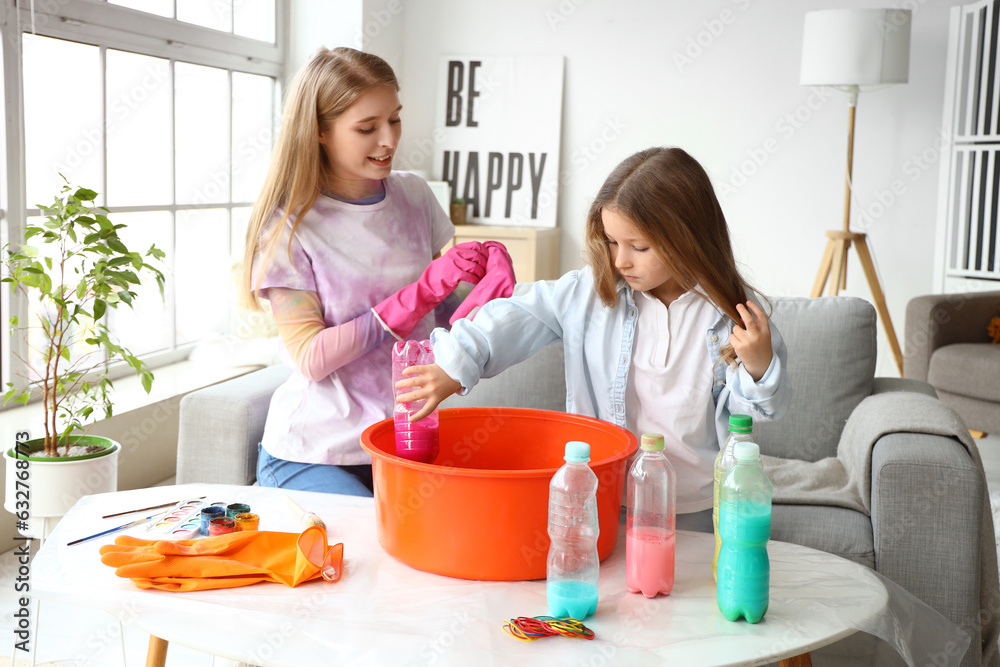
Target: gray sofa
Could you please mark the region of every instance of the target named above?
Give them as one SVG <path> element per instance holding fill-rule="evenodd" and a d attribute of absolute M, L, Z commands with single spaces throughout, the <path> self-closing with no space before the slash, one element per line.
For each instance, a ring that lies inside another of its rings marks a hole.
<path fill-rule="evenodd" d="M 883 437 L 875 446 L 872 463 L 872 516 L 832 506 L 775 505 L 773 512 L 772 538 L 817 548 L 871 567 L 903 586 L 973 635 L 972 647 L 961 665 L 979 665 L 979 556 L 984 476 L 958 441 L 938 436 L 897 433 Z M 786 339 L 794 397 L 789 413 L 779 422 L 755 424 L 754 435 L 764 454 L 814 460 L 834 455 L 846 420 L 857 405 L 870 394 L 891 391 L 921 391 L 933 395 L 933 389 L 923 382 L 874 377 L 876 353 L 876 314 L 869 302 L 849 297 L 816 298 L 773 298 L 773 319 Z M 287 369 L 273 367 L 189 394 L 181 403 L 177 482 L 253 483 L 256 455 L 271 392 L 288 375 Z M 494 405 L 563 410 L 565 393 L 561 346 L 553 345 L 495 378 L 483 380 L 467 397 L 452 397 L 443 407 Z M 850 658 L 850 664 L 891 665 L 904 664 L 891 648 L 864 634 L 826 648 L 825 652 Z M 919 502 L 926 489 L 934 489 L 936 503 Z M 914 507 L 921 507 L 920 521 L 913 516 Z"/>
<path fill-rule="evenodd" d="M 969 428 L 989 433 L 1000 433 L 1000 345 L 992 344 L 986 329 L 992 318 L 1000 316 L 1000 291 L 928 295 L 914 298 L 908 303 L 905 322 L 904 377 L 925 381 L 934 386 L 941 400 L 958 412 Z"/>

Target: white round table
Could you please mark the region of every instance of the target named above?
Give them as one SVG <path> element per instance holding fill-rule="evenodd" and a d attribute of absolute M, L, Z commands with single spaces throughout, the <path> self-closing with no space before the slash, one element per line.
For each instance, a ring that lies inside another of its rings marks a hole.
<path fill-rule="evenodd" d="M 869 626 L 886 611 L 889 594 L 877 575 L 865 567 L 820 551 L 781 542 L 770 542 L 771 578 L 770 608 L 761 623 L 728 622 L 717 609 L 710 565 L 714 537 L 705 533 L 678 533 L 675 588 L 670 596 L 651 599 L 625 591 L 624 535 L 601 567 L 598 612 L 584 622 L 597 634 L 593 641 L 555 637 L 529 642 L 518 641 L 501 630 L 507 618 L 547 615 L 545 581 L 483 582 L 455 579 L 414 570 L 388 556 L 377 543 L 373 500 L 262 488 L 193 484 L 88 496 L 79 501 L 58 525 L 32 562 L 32 594 L 39 598 L 101 609 L 150 634 L 153 655 L 172 642 L 260 666 L 340 664 L 380 666 L 390 664 L 437 665 L 660 665 L 664 664 L 712 666 L 758 664 L 799 656 Z M 279 584 L 260 584 L 234 589 L 179 593 L 140 590 L 99 561 L 98 547 L 114 540 L 114 534 L 71 547 L 66 542 L 124 522 L 123 518 L 100 520 L 103 514 L 205 495 L 211 500 L 248 503 L 261 517 L 260 530 L 297 531 L 297 521 L 280 497 L 286 493 L 325 520 L 330 542 L 345 543 L 344 575 L 336 584 L 317 580 L 293 589 Z"/>

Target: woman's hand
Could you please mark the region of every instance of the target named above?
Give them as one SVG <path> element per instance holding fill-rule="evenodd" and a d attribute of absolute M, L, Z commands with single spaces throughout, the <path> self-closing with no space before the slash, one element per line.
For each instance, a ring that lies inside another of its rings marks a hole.
<path fill-rule="evenodd" d="M 760 381 L 770 364 L 773 354 L 770 331 L 767 316 L 758 304 L 748 301 L 746 306 L 737 303 L 736 308 L 743 321 L 743 326 L 735 325 L 729 339 L 737 356 L 755 382 Z"/>
<path fill-rule="evenodd" d="M 415 422 L 429 415 L 441 402 L 461 389 L 461 384 L 449 376 L 436 364 L 411 366 L 403 370 L 404 375 L 411 376 L 399 381 L 394 385 L 398 389 L 417 387 L 414 391 L 399 395 L 396 399 L 397 403 L 411 402 L 426 399 L 425 405 L 416 413 L 410 417 L 410 422 Z"/>

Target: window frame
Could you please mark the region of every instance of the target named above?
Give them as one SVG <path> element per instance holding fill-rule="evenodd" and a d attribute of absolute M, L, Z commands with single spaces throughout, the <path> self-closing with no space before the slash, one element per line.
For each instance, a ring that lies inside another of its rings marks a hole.
<path fill-rule="evenodd" d="M 227 69 L 231 88 L 233 71 L 270 77 L 275 81 L 274 109 L 279 108 L 287 52 L 288 0 L 275 0 L 275 42 L 269 43 L 111 4 L 102 0 L 0 0 L 0 47 L 2 51 L 2 69 L 0 75 L 4 92 L 4 131 L 0 132 L 0 144 L 6 157 L 6 178 L 0 179 L 0 244 L 22 241 L 26 217 L 38 214 L 38 209 L 27 206 L 22 41 L 24 33 L 88 44 L 101 49 L 102 64 L 107 48 L 167 59 L 173 76 L 174 65 L 178 62 Z M 0 342 L 0 383 L 22 388 L 27 385 L 24 366 L 17 355 L 27 357 L 24 342 L 10 335 L 8 326 Z M 253 202 L 236 202 L 231 200 L 227 203 L 211 205 L 172 204 L 159 206 L 108 207 L 111 212 L 152 210 L 173 212 L 213 208 L 241 208 Z M 26 300 L 5 287 L 0 290 L 0 317 L 5 322 L 15 315 L 24 321 L 28 310 Z M 176 345 L 175 339 L 171 349 L 142 356 L 151 368 L 182 360 L 190 354 L 193 344 Z M 107 167 L 106 160 L 96 190 L 106 193 Z M 110 368 L 109 376 L 114 378 L 132 373 L 130 368 Z M 170 312 L 170 322 L 175 323 L 176 313 Z"/>

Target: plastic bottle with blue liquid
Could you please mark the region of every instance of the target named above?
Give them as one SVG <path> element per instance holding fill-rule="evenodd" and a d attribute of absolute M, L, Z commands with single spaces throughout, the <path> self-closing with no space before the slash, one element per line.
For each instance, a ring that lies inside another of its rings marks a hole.
<path fill-rule="evenodd" d="M 734 447 L 735 464 L 724 477 L 720 490 L 719 513 L 719 531 L 721 542 L 717 568 L 717 602 L 720 610 L 728 620 L 735 621 L 742 617 L 751 623 L 757 623 L 765 616 L 769 602 L 769 560 L 766 547 L 770 537 L 772 486 L 762 467 L 758 445 L 751 442 L 737 442 Z"/>
<path fill-rule="evenodd" d="M 548 514 L 548 530 L 550 545 L 547 562 L 547 598 L 550 615 L 558 618 L 569 617 L 581 620 L 595 613 L 598 601 L 599 558 L 597 547 L 599 527 L 596 497 L 598 479 L 588 465 L 590 458 L 590 444 L 572 440 L 565 445 L 564 464 L 553 477 L 550 483 Z"/>

